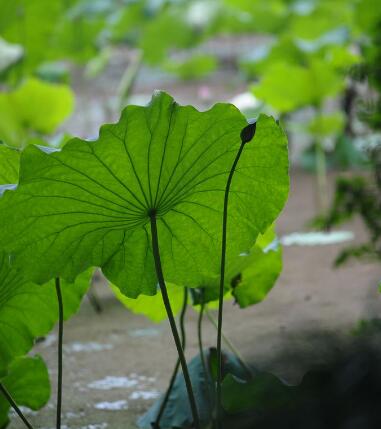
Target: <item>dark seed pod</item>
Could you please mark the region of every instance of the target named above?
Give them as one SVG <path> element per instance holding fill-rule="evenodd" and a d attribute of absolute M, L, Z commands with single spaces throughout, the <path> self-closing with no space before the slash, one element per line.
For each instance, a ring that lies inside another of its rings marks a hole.
<path fill-rule="evenodd" d="M 253 138 L 255 134 L 256 130 L 256 120 L 254 119 L 249 119 L 248 121 L 248 125 L 244 128 L 242 130 L 240 135 L 242 143 L 246 143 L 250 142 Z"/>

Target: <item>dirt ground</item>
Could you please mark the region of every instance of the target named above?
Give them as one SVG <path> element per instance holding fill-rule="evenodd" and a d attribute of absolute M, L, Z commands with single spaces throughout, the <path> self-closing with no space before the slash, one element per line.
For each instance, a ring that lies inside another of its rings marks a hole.
<path fill-rule="evenodd" d="M 375 264 L 354 262 L 341 269 L 332 269 L 332 262 L 339 251 L 345 244 L 319 246 L 292 246 L 284 248 L 284 268 L 278 283 L 263 303 L 242 311 L 230 303 L 225 306 L 224 331 L 249 362 L 262 369 L 267 369 L 295 383 L 309 365 L 322 359 L 331 343 L 324 340 L 332 334 L 346 334 L 362 319 L 367 319 L 381 315 L 381 296 L 377 290 L 377 283 L 381 276 L 381 268 Z M 157 392 L 164 390 L 177 355 L 167 321 L 155 326 L 143 317 L 131 314 L 118 302 L 104 285 L 98 284 L 96 288 L 103 307 L 102 314 L 96 314 L 86 298 L 79 312 L 65 326 L 63 423 L 70 429 L 109 429 L 134 428 L 135 419 L 148 408 Z M 277 226 L 279 237 L 302 229 L 315 213 L 314 180 L 310 175 L 298 171 L 293 173 L 290 198 Z M 34 352 L 39 353 L 47 360 L 54 386 L 56 374 L 56 332 L 36 346 Z M 54 428 L 54 408 L 55 392 L 51 401 L 39 414 L 29 416 L 36 428 Z M 196 313 L 188 311 L 188 359 L 197 353 L 196 330 Z M 214 346 L 216 333 L 209 321 L 205 320 L 205 346 Z M 360 221 L 344 226 L 354 232 L 356 242 L 365 238 Z M 15 416 L 9 428 L 18 429 L 23 427 Z M 280 358 L 286 349 L 289 358 Z M 111 406 L 118 410 L 104 410 Z"/>

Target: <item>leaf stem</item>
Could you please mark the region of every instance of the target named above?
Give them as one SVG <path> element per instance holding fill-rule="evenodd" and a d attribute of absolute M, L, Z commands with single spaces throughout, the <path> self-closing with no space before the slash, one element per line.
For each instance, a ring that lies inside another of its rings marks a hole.
<path fill-rule="evenodd" d="M 201 428 L 198 415 L 197 407 L 187 366 L 178 331 L 176 325 L 169 299 L 162 269 L 158 240 L 158 236 L 156 218 L 156 210 L 150 210 L 150 218 L 152 241 L 152 248 L 158 282 L 162 293 L 163 302 L 166 309 L 170 325 L 179 357 L 180 362 L 182 369 L 193 417 L 194 421 L 194 425 L 196 429 L 200 429 Z"/>
<path fill-rule="evenodd" d="M 205 383 L 207 395 L 208 402 L 210 407 L 212 407 L 213 400 L 212 396 L 212 392 L 210 390 L 209 377 L 209 373 L 206 362 L 203 345 L 202 334 L 202 325 L 205 307 L 204 295 L 202 290 L 202 303 L 201 301 L 197 327 L 199 352 L 205 379 Z"/>
<path fill-rule="evenodd" d="M 203 350 L 202 331 L 202 324 L 205 306 L 205 302 L 201 302 L 197 326 L 198 340 L 199 351 L 202 365 L 206 381 L 207 381 L 207 368 L 204 354 Z"/>
<path fill-rule="evenodd" d="M 63 357 L 63 304 L 61 288 L 60 282 L 60 278 L 58 276 L 55 280 L 55 284 L 58 303 L 59 324 L 58 343 L 58 365 L 57 388 L 57 399 L 56 422 L 56 428 L 59 429 L 61 428 L 61 420 L 62 398 L 62 389 Z"/>
<path fill-rule="evenodd" d="M 316 143 L 315 153 L 316 161 L 317 188 L 318 212 L 325 212 L 327 208 L 328 204 L 327 197 L 327 186 L 328 188 L 327 179 L 327 172 L 326 157 L 323 146 L 320 140 L 317 140 Z"/>
<path fill-rule="evenodd" d="M 225 277 L 226 253 L 227 231 L 228 207 L 229 193 L 232 180 L 235 170 L 245 145 L 247 143 L 254 137 L 256 129 L 256 122 L 251 122 L 241 132 L 241 144 L 234 160 L 227 180 L 224 197 L 222 228 L 221 262 L 220 267 L 219 303 L 218 310 L 217 343 L 217 375 L 216 398 L 217 429 L 222 428 L 221 388 L 222 380 L 222 357 L 221 348 L 222 326 L 223 304 Z"/>
<path fill-rule="evenodd" d="M 23 422 L 28 429 L 33 429 L 33 427 L 26 418 L 10 394 L 2 383 L 0 383 L 0 391 L 4 396 Z"/>
<path fill-rule="evenodd" d="M 176 363 L 171 377 L 170 382 L 162 402 L 155 422 L 153 424 L 153 429 L 160 429 L 160 421 L 167 405 L 169 398 L 171 392 L 180 366 L 180 358 L 178 358 Z M 180 324 L 181 345 L 183 350 L 185 350 L 186 344 L 185 319 L 185 316 L 187 308 L 188 296 L 188 291 L 186 287 L 184 287 L 184 298 L 179 320 Z"/>
<path fill-rule="evenodd" d="M 117 93 L 118 95 L 118 107 L 123 108 L 125 103 L 130 95 L 133 89 L 135 82 L 140 70 L 143 59 L 143 50 L 136 50 L 135 54 L 131 61 L 124 72 L 120 81 Z"/>

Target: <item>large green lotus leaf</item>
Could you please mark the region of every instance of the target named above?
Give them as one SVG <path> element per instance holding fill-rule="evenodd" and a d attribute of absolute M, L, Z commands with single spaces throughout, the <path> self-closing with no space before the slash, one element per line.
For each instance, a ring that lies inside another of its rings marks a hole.
<path fill-rule="evenodd" d="M 23 355 L 31 349 L 36 337 L 45 335 L 51 330 L 58 319 L 58 307 L 54 280 L 42 286 L 25 281 L 22 276 L 21 272 L 10 267 L 8 257 L 4 254 L 0 254 L 0 372 L 0 376 L 5 373 L 9 364 L 15 357 Z M 91 273 L 86 271 L 77 278 L 76 284 L 61 283 L 64 307 L 64 316 L 66 320 L 78 310 L 81 301 L 89 286 Z"/>
<path fill-rule="evenodd" d="M 339 91 L 343 88 L 343 81 L 342 76 L 338 73 L 326 62 L 314 58 L 307 67 L 300 66 L 295 64 L 288 64 L 284 62 L 277 62 L 268 67 L 267 72 L 261 81 L 252 87 L 254 95 L 276 109 L 280 112 L 287 112 L 310 105 L 319 105 L 327 97 L 337 95 Z M 287 82 L 285 82 L 285 76 L 287 76 Z"/>
<path fill-rule="evenodd" d="M 111 284 L 110 286 L 118 300 L 128 309 L 134 313 L 143 315 L 156 323 L 160 322 L 167 319 L 167 313 L 163 301 L 161 293 L 159 288 L 157 294 L 152 296 L 141 295 L 136 298 L 129 298 L 121 293 L 119 288 Z M 184 288 L 168 283 L 166 284 L 171 307 L 174 315 L 177 315 L 181 309 L 184 298 Z"/>
<path fill-rule="evenodd" d="M 43 407 L 48 402 L 50 395 L 50 384 L 48 371 L 44 362 L 40 356 L 33 357 L 23 357 L 15 359 L 9 367 L 9 373 L 3 378 L 0 381 L 11 395 L 18 406 L 25 406 L 33 410 L 37 410 Z M 0 392 L 0 427 L 2 428 L 6 426 L 8 422 L 8 413 L 10 409 L 9 403 L 4 396 Z"/>
<path fill-rule="evenodd" d="M 13 184 L 18 182 L 19 168 L 20 156 L 20 152 L 13 148 L 9 147 L 5 145 L 0 142 L 0 184 Z"/>
<path fill-rule="evenodd" d="M 220 258 L 223 200 L 227 177 L 240 144 L 240 132 L 247 124 L 245 118 L 232 104 L 218 104 L 208 111 L 200 112 L 190 106 L 179 106 L 167 93 L 157 92 L 148 107 L 130 106 L 125 109 L 118 123 L 101 127 L 99 140 L 90 142 L 73 138 L 60 152 L 28 146 L 21 156 L 20 183 L 16 191 L 6 191 L 0 201 L 0 241 L 16 266 L 21 266 L 36 283 L 43 283 L 57 275 L 71 281 L 88 266 L 101 266 L 107 278 L 132 299 L 140 294 L 154 295 L 158 288 L 151 247 L 150 210 L 156 211 L 161 257 L 166 280 L 175 284 L 197 287 L 219 271 Z M 260 232 L 264 232 L 277 216 L 285 203 L 289 187 L 287 145 L 285 134 L 272 118 L 262 116 L 258 119 L 255 138 L 246 145 L 233 180 L 229 202 L 228 242 L 227 253 L 228 260 L 251 248 Z"/>
<path fill-rule="evenodd" d="M 29 78 L 22 83 L 15 91 L 0 93 L 0 139 L 9 144 L 16 146 L 22 146 L 31 131 L 46 134 L 53 133 L 57 128 L 72 112 L 74 105 L 74 94 L 68 86 L 61 84 L 56 84 L 44 82 L 34 78 Z"/>

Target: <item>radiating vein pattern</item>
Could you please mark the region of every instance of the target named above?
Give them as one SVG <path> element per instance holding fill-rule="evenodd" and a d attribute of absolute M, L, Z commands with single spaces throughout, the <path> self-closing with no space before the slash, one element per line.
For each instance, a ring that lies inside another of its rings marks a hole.
<path fill-rule="evenodd" d="M 98 140 L 91 142 L 73 138 L 61 151 L 47 153 L 36 147 L 27 148 L 21 156 L 20 184 L 15 191 L 6 191 L 0 201 L 0 240 L 11 254 L 13 263 L 25 266 L 35 282 L 41 283 L 58 275 L 70 280 L 89 266 L 101 266 L 106 276 L 130 297 L 156 293 L 156 279 L 152 255 L 148 211 L 156 210 L 163 266 L 168 281 L 191 286 L 200 285 L 218 269 L 218 261 L 223 192 L 230 167 L 240 144 L 240 132 L 247 121 L 233 105 L 219 103 L 206 112 L 200 112 L 190 106 L 179 106 L 169 95 L 157 91 L 147 107 L 129 106 L 124 110 L 118 123 L 102 126 Z M 237 255 L 252 245 L 260 231 L 264 230 L 277 216 L 285 201 L 288 189 L 287 158 L 287 144 L 284 134 L 272 118 L 260 117 L 256 137 L 244 152 L 232 188 L 229 256 Z"/>

